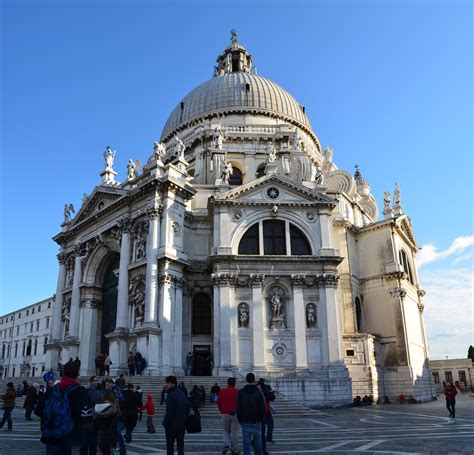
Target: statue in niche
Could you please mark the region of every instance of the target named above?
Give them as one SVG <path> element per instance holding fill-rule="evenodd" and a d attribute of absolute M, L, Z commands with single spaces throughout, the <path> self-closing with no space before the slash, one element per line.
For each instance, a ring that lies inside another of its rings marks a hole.
<path fill-rule="evenodd" d="M 322 186 L 324 181 L 324 177 L 320 166 L 319 165 L 316 169 L 315 181 L 315 185 L 318 186 Z"/>
<path fill-rule="evenodd" d="M 144 320 L 145 310 L 145 291 L 143 285 L 139 284 L 136 288 L 133 297 L 134 304 L 135 322 L 135 326 L 139 326 L 143 324 Z"/>
<path fill-rule="evenodd" d="M 145 242 L 142 238 L 138 238 L 136 242 L 135 257 L 135 261 L 138 261 L 145 257 L 146 254 L 145 249 Z"/>
<path fill-rule="evenodd" d="M 266 163 L 273 163 L 276 161 L 277 155 L 276 157 L 276 152 L 274 147 L 270 145 L 266 149 Z"/>
<path fill-rule="evenodd" d="M 286 329 L 286 311 L 285 304 L 281 295 L 282 291 L 278 288 L 274 288 L 273 294 L 270 299 L 271 317 L 270 324 L 270 328 L 274 330 L 282 329 Z"/>
<path fill-rule="evenodd" d="M 315 328 L 316 326 L 316 309 L 314 304 L 311 303 L 307 305 L 306 310 L 306 318 L 307 328 Z"/>
<path fill-rule="evenodd" d="M 70 299 L 65 299 L 62 306 L 62 314 L 61 316 L 63 324 L 64 334 L 64 338 L 67 338 L 69 334 L 70 313 L 70 307 L 71 303 Z"/>
<path fill-rule="evenodd" d="M 214 135 L 214 144 L 215 148 L 220 149 L 222 149 L 223 148 L 224 136 L 222 129 L 220 125 L 219 125 L 215 128 Z"/>
<path fill-rule="evenodd" d="M 223 184 L 229 184 L 229 180 L 231 175 L 232 175 L 233 169 L 232 165 L 230 162 L 226 161 L 223 167 L 221 174 L 221 179 Z"/>
<path fill-rule="evenodd" d="M 110 147 L 108 145 L 107 147 L 103 154 L 105 162 L 105 171 L 113 171 L 113 165 L 116 152 L 117 151 L 112 151 Z"/>
<path fill-rule="evenodd" d="M 249 326 L 249 308 L 247 304 L 243 303 L 239 305 L 238 310 L 238 326 L 242 328 L 248 328 Z"/>
<path fill-rule="evenodd" d="M 72 217 L 71 213 L 75 213 L 75 210 L 73 204 L 65 204 L 64 207 L 64 222 L 65 224 L 70 222 Z"/>
<path fill-rule="evenodd" d="M 183 160 L 183 162 L 185 158 L 184 153 L 186 148 L 184 144 L 180 138 L 179 138 L 176 134 L 175 139 L 177 146 L 177 155 L 179 160 Z"/>
<path fill-rule="evenodd" d="M 390 192 L 384 192 L 384 211 L 389 211 L 390 209 L 391 196 Z"/>
<path fill-rule="evenodd" d="M 401 197 L 400 186 L 397 182 L 395 185 L 394 194 L 394 208 L 397 207 L 397 208 L 400 207 L 401 203 Z"/>
<path fill-rule="evenodd" d="M 72 259 L 70 259 L 67 263 L 66 267 L 66 271 L 65 286 L 67 288 L 72 286 L 73 282 L 74 267 L 74 263 Z"/>

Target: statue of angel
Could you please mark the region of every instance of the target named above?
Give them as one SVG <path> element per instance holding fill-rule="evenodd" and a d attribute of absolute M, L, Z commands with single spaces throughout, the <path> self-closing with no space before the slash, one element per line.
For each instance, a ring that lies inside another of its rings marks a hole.
<path fill-rule="evenodd" d="M 231 176 L 233 172 L 233 168 L 231 163 L 227 161 L 224 165 L 222 170 L 221 177 L 222 183 L 227 184 L 229 183 L 230 176 Z"/>
<path fill-rule="evenodd" d="M 271 145 L 266 148 L 266 163 L 272 163 L 276 161 L 276 153 L 275 148 Z"/>
<path fill-rule="evenodd" d="M 401 195 L 399 182 L 395 184 L 394 195 L 394 208 L 396 207 L 400 207 L 401 203 Z"/>
<path fill-rule="evenodd" d="M 108 171 L 113 171 L 113 165 L 116 152 L 117 151 L 112 151 L 110 147 L 108 145 L 103 155 L 105 160 L 105 170 Z"/>
<path fill-rule="evenodd" d="M 324 181 L 324 177 L 320 166 L 317 166 L 316 170 L 315 181 L 315 185 L 318 186 L 322 186 Z"/>
<path fill-rule="evenodd" d="M 327 145 L 324 151 L 324 159 L 325 163 L 331 163 L 332 161 L 333 153 L 334 153 L 332 149 L 328 146 Z"/>
<path fill-rule="evenodd" d="M 177 144 L 177 155 L 180 160 L 184 160 L 185 159 L 184 154 L 184 152 L 186 148 L 184 144 L 180 138 L 176 135 L 175 136 L 175 140 Z"/>
<path fill-rule="evenodd" d="M 71 220 L 71 213 L 75 213 L 74 207 L 73 204 L 65 204 L 64 207 L 64 223 L 69 223 Z"/>
<path fill-rule="evenodd" d="M 389 210 L 390 210 L 391 195 L 390 192 L 384 192 L 384 211 Z"/>
<path fill-rule="evenodd" d="M 142 170 L 142 166 L 140 160 L 136 160 L 135 162 L 131 159 L 129 159 L 129 162 L 127 166 L 127 180 L 129 181 L 133 180 L 138 177 L 138 173 L 139 169 L 140 171 Z"/>
<path fill-rule="evenodd" d="M 214 137 L 215 143 L 215 147 L 218 149 L 222 149 L 223 147 L 224 135 L 222 131 L 222 129 L 220 125 L 219 125 L 215 128 Z"/>
<path fill-rule="evenodd" d="M 298 130 L 296 129 L 294 137 L 294 142 L 295 148 L 297 151 L 301 151 L 302 149 L 302 139 L 300 135 Z"/>
<path fill-rule="evenodd" d="M 154 158 L 158 161 L 160 161 L 165 157 L 166 153 L 166 148 L 165 144 L 155 141 L 154 144 L 153 148 L 154 150 Z"/>

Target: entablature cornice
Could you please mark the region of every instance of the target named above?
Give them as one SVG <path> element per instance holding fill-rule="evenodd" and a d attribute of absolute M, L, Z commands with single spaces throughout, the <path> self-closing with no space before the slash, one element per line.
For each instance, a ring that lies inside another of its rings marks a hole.
<path fill-rule="evenodd" d="M 269 264 L 273 263 L 277 264 L 290 264 L 292 265 L 302 263 L 306 264 L 331 265 L 335 267 L 342 262 L 344 258 L 340 256 L 316 256 L 312 255 L 304 256 L 289 256 L 283 255 L 281 256 L 275 255 L 209 255 L 209 263 L 212 264 L 223 263 L 227 264 L 232 263 L 232 264 L 245 263 L 262 263 Z"/>

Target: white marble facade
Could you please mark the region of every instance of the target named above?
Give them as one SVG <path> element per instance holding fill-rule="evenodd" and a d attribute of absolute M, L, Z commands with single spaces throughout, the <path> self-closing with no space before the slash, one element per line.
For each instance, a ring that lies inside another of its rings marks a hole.
<path fill-rule="evenodd" d="M 79 355 L 85 375 L 94 373 L 94 357 L 106 345 L 113 361 L 113 373 L 124 372 L 129 350 L 139 349 L 147 361 L 146 375 L 182 374 L 187 351 L 210 352 L 214 375 L 252 372 L 281 380 L 280 388 L 291 395 L 293 378 L 304 378 L 329 396 L 325 402 L 350 402 L 355 391 L 378 396 L 404 394 L 422 399 L 429 398 L 431 385 L 422 315 L 424 294 L 418 283 L 414 259 L 417 248 L 409 218 L 403 213 L 397 188 L 393 205 L 386 193 L 382 221 L 378 221 L 378 208 L 367 182 L 357 169 L 355 176 L 336 167 L 331 148 L 322 149 L 304 110 L 287 91 L 254 73 L 250 54 L 235 42 L 220 54 L 214 77 L 188 94 L 171 114 L 144 167 L 130 159 L 127 180 L 118 184 L 113 166 L 115 152 L 107 147 L 101 184 L 88 194 L 72 220 L 69 211 L 55 241 L 60 245 L 58 284 L 52 322 L 51 364 Z"/>

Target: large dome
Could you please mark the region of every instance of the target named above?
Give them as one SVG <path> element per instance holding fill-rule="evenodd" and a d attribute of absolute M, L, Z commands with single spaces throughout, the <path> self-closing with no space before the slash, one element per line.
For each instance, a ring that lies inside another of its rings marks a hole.
<path fill-rule="evenodd" d="M 272 81 L 248 72 L 239 71 L 226 73 L 216 76 L 200 85 L 189 93 L 177 106 L 170 115 L 162 131 L 161 140 L 165 141 L 170 138 L 173 133 L 185 127 L 191 122 L 201 119 L 210 118 L 219 114 L 228 113 L 243 113 L 250 112 L 274 116 L 302 128 L 314 136 L 310 123 L 304 111 L 304 107 L 299 104 L 288 92 Z"/>

